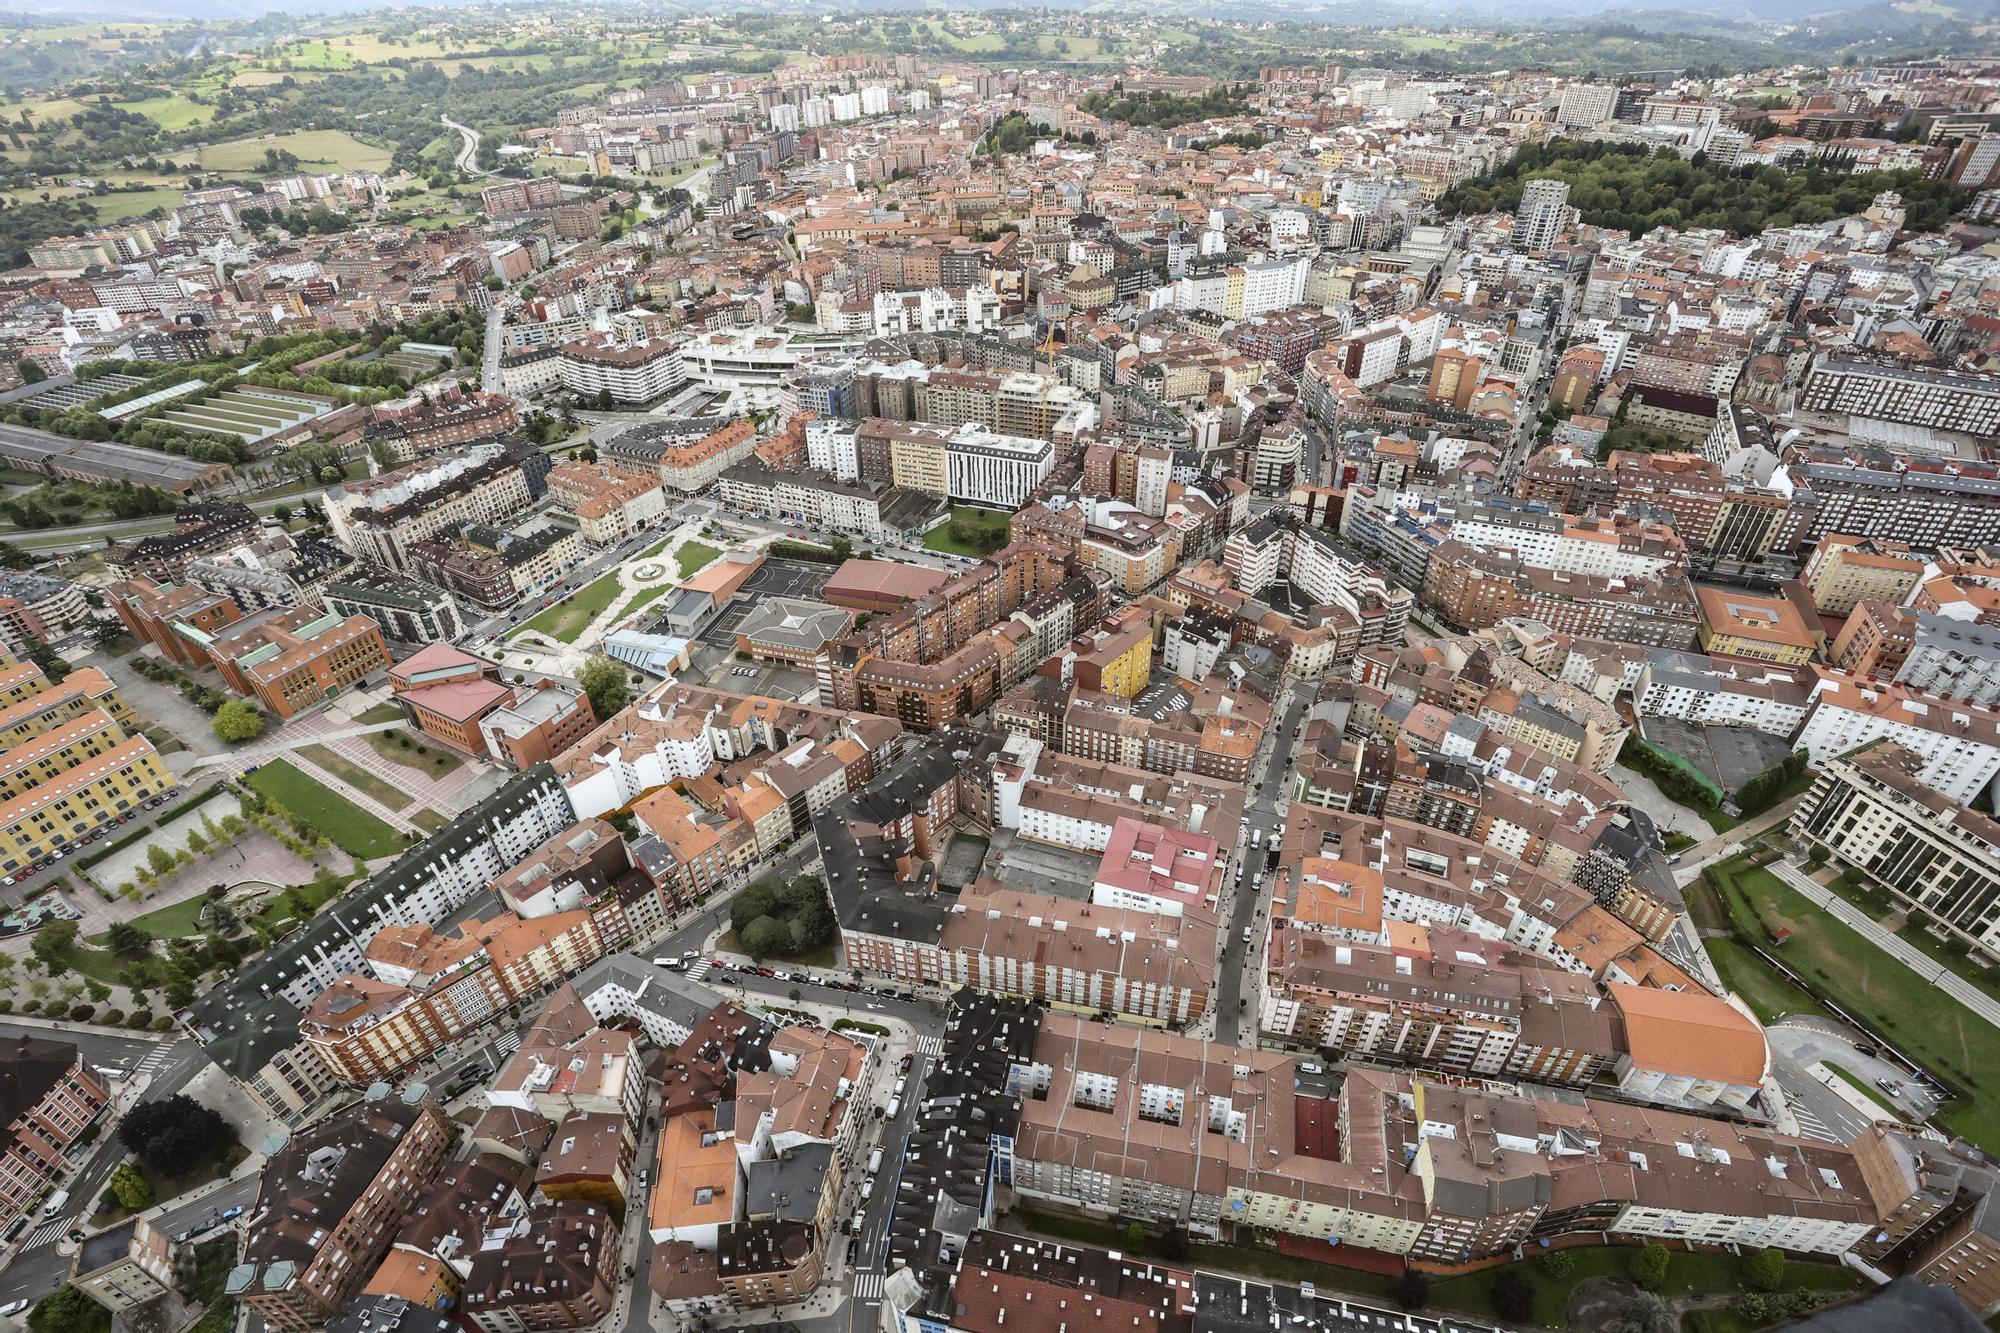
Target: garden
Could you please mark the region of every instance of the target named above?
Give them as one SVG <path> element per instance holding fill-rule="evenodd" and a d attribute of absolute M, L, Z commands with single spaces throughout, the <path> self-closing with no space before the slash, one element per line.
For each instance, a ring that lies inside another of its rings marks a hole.
<path fill-rule="evenodd" d="M 832 945 L 838 926 L 823 881 L 812 874 L 801 874 L 788 881 L 774 879 L 761 880 L 744 887 L 730 905 L 731 930 L 718 943 L 719 949 L 746 954 L 756 961 L 772 958 L 802 961 L 810 965 L 833 966 L 838 956 Z"/>

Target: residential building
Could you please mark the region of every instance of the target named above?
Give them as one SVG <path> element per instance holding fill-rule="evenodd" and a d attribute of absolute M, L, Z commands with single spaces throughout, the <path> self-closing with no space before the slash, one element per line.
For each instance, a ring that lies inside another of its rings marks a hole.
<path fill-rule="evenodd" d="M 22 1035 L 0 1042 L 5 1067 L 0 1069 L 0 1115 L 6 1123 L 6 1141 L 0 1148 L 0 1215 L 10 1220 L 28 1213 L 46 1196 L 62 1186 L 72 1167 L 67 1155 L 112 1100 L 109 1087 L 70 1042 Z"/>
<path fill-rule="evenodd" d="M 245 1230 L 241 1262 L 230 1274 L 225 1291 L 273 1328 L 298 1333 L 324 1326 L 358 1292 L 386 1253 L 400 1224 L 446 1156 L 451 1127 L 420 1084 L 400 1093 L 381 1086 L 373 1095 L 293 1136 L 269 1158 L 259 1180 L 258 1198 Z"/>
<path fill-rule="evenodd" d="M 83 1236 L 70 1265 L 69 1283 L 115 1315 L 149 1303 L 175 1290 L 173 1240 L 166 1232 L 155 1228 L 144 1217 L 135 1217 Z"/>
<path fill-rule="evenodd" d="M 1791 834 L 1825 849 L 1835 861 L 1860 871 L 1914 911 L 1922 910 L 1940 926 L 1975 945 L 1988 957 L 2000 957 L 2000 821 L 1942 792 L 1925 780 L 1925 754 L 1908 744 L 1884 739 L 1823 761 L 1812 787 L 1790 815 Z"/>

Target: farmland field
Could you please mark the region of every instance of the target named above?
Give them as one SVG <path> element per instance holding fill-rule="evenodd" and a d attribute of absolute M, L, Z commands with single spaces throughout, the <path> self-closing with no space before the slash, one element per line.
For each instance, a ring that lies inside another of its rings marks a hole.
<path fill-rule="evenodd" d="M 196 151 L 196 165 L 205 170 L 244 170 L 262 167 L 267 149 L 292 152 L 305 170 L 381 170 L 388 167 L 391 151 L 363 142 L 340 130 L 313 130 L 217 144 Z"/>

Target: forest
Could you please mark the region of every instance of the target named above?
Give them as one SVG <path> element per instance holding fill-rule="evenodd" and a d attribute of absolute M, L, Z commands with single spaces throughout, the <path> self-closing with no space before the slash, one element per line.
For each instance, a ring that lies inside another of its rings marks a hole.
<path fill-rule="evenodd" d="M 1555 178 L 1570 183 L 1570 201 L 1586 224 L 1640 234 L 1658 227 L 1682 229 L 1715 228 L 1743 237 L 1769 228 L 1820 222 L 1863 212 L 1881 191 L 1898 191 L 1907 209 L 1907 229 L 1918 231 L 1941 228 L 1965 204 L 1968 192 L 1910 171 L 1848 174 L 1813 165 L 1791 171 L 1769 166 L 1737 170 L 1714 166 L 1700 152 L 1685 160 L 1673 149 L 1555 139 L 1544 145 L 1526 145 L 1493 174 L 1462 181 L 1437 202 L 1442 216 L 1457 216 L 1515 209 L 1528 179 Z"/>
<path fill-rule="evenodd" d="M 1241 91 L 1218 85 L 1195 97 L 1185 97 L 1158 91 L 1128 93 L 1116 87 L 1108 92 L 1091 92 L 1077 103 L 1081 110 L 1105 119 L 1144 127 L 1171 128 L 1197 121 L 1243 115 L 1249 111 L 1249 104 Z"/>

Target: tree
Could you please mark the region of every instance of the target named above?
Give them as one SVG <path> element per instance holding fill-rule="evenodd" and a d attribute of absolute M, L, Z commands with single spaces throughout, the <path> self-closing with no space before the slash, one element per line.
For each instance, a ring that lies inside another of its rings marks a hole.
<path fill-rule="evenodd" d="M 1624 1305 L 1603 1327 L 1607 1333 L 1673 1333 L 1678 1327 L 1678 1316 L 1672 1303 L 1653 1292 L 1638 1291 L 1630 1294 Z"/>
<path fill-rule="evenodd" d="M 80 1333 L 109 1327 L 107 1312 L 73 1285 L 64 1284 L 38 1302 L 28 1316 L 27 1325 L 30 1333 Z"/>
<path fill-rule="evenodd" d="M 44 925 L 36 934 L 31 947 L 33 955 L 47 968 L 51 975 L 59 975 L 67 966 L 67 955 L 74 945 L 79 931 L 78 923 L 68 920 L 57 920 Z"/>
<path fill-rule="evenodd" d="M 172 854 L 157 843 L 149 846 L 147 850 L 147 867 L 156 876 L 168 874 L 174 869 Z"/>
<path fill-rule="evenodd" d="M 835 561 L 844 562 L 852 556 L 853 548 L 851 540 L 844 536 L 835 536 L 830 543 L 830 549 Z"/>
<path fill-rule="evenodd" d="M 1784 1284 L 1786 1270 L 1786 1260 L 1783 1251 L 1772 1248 L 1762 1248 L 1747 1257 L 1743 1266 L 1744 1283 L 1754 1290 L 1762 1292 L 1775 1292 Z"/>
<path fill-rule="evenodd" d="M 111 988 L 96 980 L 87 978 L 84 983 L 84 989 L 93 1004 L 101 1005 L 105 1003 L 111 998 L 112 992 Z"/>
<path fill-rule="evenodd" d="M 1390 1295 L 1400 1309 L 1413 1312 L 1424 1307 L 1428 1299 L 1428 1277 L 1420 1271 L 1406 1266 L 1393 1285 Z"/>
<path fill-rule="evenodd" d="M 1127 1224 L 1124 1230 L 1124 1244 L 1128 1255 L 1142 1253 L 1146 1246 L 1146 1230 L 1142 1223 L 1134 1221 Z"/>
<path fill-rule="evenodd" d="M 1628 1275 L 1635 1285 L 1648 1292 L 1656 1291 L 1665 1281 L 1670 1261 L 1670 1253 L 1662 1244 L 1652 1243 L 1635 1253 L 1628 1264 Z"/>
<path fill-rule="evenodd" d="M 154 1192 L 145 1179 L 130 1162 L 121 1163 L 113 1172 L 108 1183 L 109 1191 L 120 1206 L 128 1211 L 137 1212 L 147 1208 L 154 1200 Z"/>
<path fill-rule="evenodd" d="M 741 945 L 752 958 L 757 960 L 782 954 L 791 947 L 791 932 L 785 923 L 774 917 L 764 916 L 752 921 L 738 936 Z"/>
<path fill-rule="evenodd" d="M 152 952 L 152 938 L 128 921 L 115 921 L 104 935 L 104 941 L 116 959 L 142 959 Z"/>
<path fill-rule="evenodd" d="M 163 1099 L 138 1104 L 119 1121 L 117 1132 L 121 1143 L 159 1176 L 179 1177 L 188 1175 L 217 1158 L 234 1139 L 227 1123 L 218 1112 L 197 1102 L 185 1094 L 175 1094 Z"/>
<path fill-rule="evenodd" d="M 1492 1294 L 1495 1310 L 1503 1318 L 1522 1323 L 1532 1320 L 1535 1308 L 1535 1289 L 1517 1272 L 1510 1268 L 1500 1272 L 1493 1281 Z"/>
<path fill-rule="evenodd" d="M 593 710 L 599 719 L 607 719 L 620 710 L 629 702 L 631 693 L 624 668 L 618 663 L 606 657 L 594 657 L 584 665 L 577 677 L 578 683 L 590 700 Z"/>
<path fill-rule="evenodd" d="M 1566 1277 L 1574 1270 L 1575 1260 L 1567 1251 L 1557 1250 L 1543 1251 L 1537 1261 L 1538 1267 L 1550 1277 L 1560 1279 Z"/>
<path fill-rule="evenodd" d="M 212 725 L 216 737 L 227 743 L 238 743 L 255 739 L 263 734 L 265 727 L 265 718 L 258 708 L 246 700 L 235 700 L 224 704 L 215 714 Z"/>
<path fill-rule="evenodd" d="M 16 370 L 24 384 L 30 384 L 39 383 L 47 378 L 47 372 L 35 361 L 28 358 L 22 358 L 16 362 Z"/>

